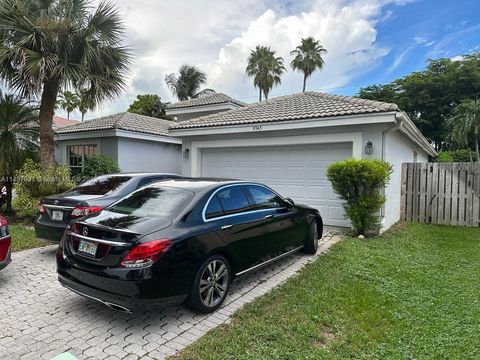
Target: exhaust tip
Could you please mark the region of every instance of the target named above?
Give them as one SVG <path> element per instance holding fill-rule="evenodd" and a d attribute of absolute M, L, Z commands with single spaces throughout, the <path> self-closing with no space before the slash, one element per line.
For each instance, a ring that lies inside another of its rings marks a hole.
<path fill-rule="evenodd" d="M 129 314 L 133 312 L 127 308 L 120 305 L 108 302 L 103 302 L 106 306 L 114 310 Z"/>

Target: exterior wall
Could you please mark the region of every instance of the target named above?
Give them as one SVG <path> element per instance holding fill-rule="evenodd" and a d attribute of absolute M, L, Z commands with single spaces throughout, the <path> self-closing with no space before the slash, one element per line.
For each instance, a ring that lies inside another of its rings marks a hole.
<path fill-rule="evenodd" d="M 181 146 L 176 144 L 170 144 L 159 142 L 148 141 L 129 138 L 118 138 L 118 163 L 122 172 L 164 172 L 181 174 Z"/>
<path fill-rule="evenodd" d="M 401 169 L 402 163 L 415 161 L 414 152 L 417 152 L 416 161 L 419 162 L 428 162 L 428 155 L 407 138 L 405 135 L 398 131 L 387 132 L 385 136 L 385 152 L 384 159 L 392 165 L 393 171 L 390 182 L 385 189 L 386 201 L 384 209 L 384 220 L 383 229 L 386 230 L 394 224 L 399 221 L 400 217 L 401 177 Z"/>

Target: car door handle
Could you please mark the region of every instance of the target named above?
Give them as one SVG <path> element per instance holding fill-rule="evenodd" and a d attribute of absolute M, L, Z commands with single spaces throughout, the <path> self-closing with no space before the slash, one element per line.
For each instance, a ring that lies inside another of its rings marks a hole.
<path fill-rule="evenodd" d="M 273 214 L 269 214 L 264 217 L 264 218 L 268 220 L 268 219 L 272 219 L 273 218 Z"/>
<path fill-rule="evenodd" d="M 233 227 L 233 225 L 231 224 L 227 225 L 225 225 L 221 227 L 221 230 L 225 231 Z"/>

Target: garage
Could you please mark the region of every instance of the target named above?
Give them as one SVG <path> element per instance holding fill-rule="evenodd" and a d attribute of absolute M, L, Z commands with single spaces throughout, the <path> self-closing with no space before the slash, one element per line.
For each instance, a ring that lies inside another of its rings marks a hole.
<path fill-rule="evenodd" d="M 322 214 L 325 224 L 336 226 L 349 226 L 349 222 L 345 218 L 341 203 L 335 194 L 326 176 L 326 171 L 329 164 L 342 159 L 352 157 L 352 143 L 331 143 L 327 144 L 292 145 L 286 146 L 241 147 L 202 149 L 201 156 L 201 175 L 209 177 L 221 177 L 250 180 L 265 183 L 281 194 L 291 198 L 296 202 L 309 205 L 318 209 Z"/>
<path fill-rule="evenodd" d="M 182 174 L 186 176 L 206 176 L 234 178 L 265 183 L 283 195 L 292 198 L 295 202 L 309 205 L 319 209 L 326 225 L 347 227 L 351 224 L 345 219 L 341 201 L 337 198 L 326 176 L 327 166 L 333 162 L 347 158 L 364 159 L 379 159 L 387 161 L 392 165 L 393 172 L 389 183 L 385 188 L 386 203 L 378 218 L 383 232 L 400 219 L 401 173 L 402 163 L 413 161 L 427 161 L 429 156 L 435 156 L 436 152 L 407 115 L 394 104 L 323 93 L 305 92 L 275 98 L 252 104 L 245 104 L 234 110 L 226 111 L 179 122 L 170 128 L 169 133 L 182 140 Z"/>

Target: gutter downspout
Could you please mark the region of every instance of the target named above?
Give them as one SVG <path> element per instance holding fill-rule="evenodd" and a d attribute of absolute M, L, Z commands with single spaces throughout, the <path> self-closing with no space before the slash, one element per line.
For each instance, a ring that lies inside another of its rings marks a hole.
<path fill-rule="evenodd" d="M 382 147 L 381 160 L 385 162 L 385 153 L 386 135 L 387 135 L 401 129 L 403 126 L 403 119 L 397 116 L 397 113 L 395 116 L 395 122 L 393 127 L 390 127 L 382 131 Z M 385 205 L 383 205 L 380 211 L 380 214 L 382 218 L 382 222 L 384 225 L 385 217 Z M 385 186 L 383 189 L 383 195 L 385 195 Z"/>

